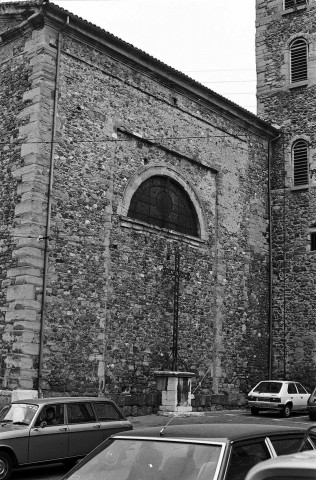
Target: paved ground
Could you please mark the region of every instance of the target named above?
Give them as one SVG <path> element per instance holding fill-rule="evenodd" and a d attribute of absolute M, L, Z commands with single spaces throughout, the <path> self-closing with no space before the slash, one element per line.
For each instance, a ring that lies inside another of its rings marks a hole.
<path fill-rule="evenodd" d="M 214 411 L 203 413 L 205 412 L 200 413 L 192 412 L 191 414 L 181 415 L 150 415 L 135 417 L 128 417 L 128 419 L 133 425 L 134 429 L 138 428 L 154 426 L 163 426 L 170 421 L 173 424 L 200 423 L 210 423 L 214 422 L 214 419 L 222 416 L 223 415 L 245 415 L 249 416 L 249 411 L 243 410 L 230 410 L 224 411 Z"/>

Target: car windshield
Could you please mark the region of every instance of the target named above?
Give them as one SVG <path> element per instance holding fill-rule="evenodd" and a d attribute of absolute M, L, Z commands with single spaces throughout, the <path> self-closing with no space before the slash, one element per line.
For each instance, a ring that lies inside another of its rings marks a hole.
<path fill-rule="evenodd" d="M 28 404 L 24 404 L 13 404 L 7 405 L 1 410 L 0 415 L 0 423 L 9 423 L 26 425 L 30 424 L 38 408 L 37 405 Z"/>
<path fill-rule="evenodd" d="M 108 442 L 100 451 L 82 461 L 74 471 L 64 478 L 71 480 L 136 480 L 142 479 L 153 480 L 171 479 L 176 480 L 212 480 L 219 470 L 224 444 L 195 444 L 181 441 L 175 442 L 165 440 L 115 439 Z"/>
<path fill-rule="evenodd" d="M 259 393 L 279 393 L 281 389 L 282 385 L 282 383 L 281 382 L 264 381 L 262 382 L 261 382 L 252 390 Z"/>

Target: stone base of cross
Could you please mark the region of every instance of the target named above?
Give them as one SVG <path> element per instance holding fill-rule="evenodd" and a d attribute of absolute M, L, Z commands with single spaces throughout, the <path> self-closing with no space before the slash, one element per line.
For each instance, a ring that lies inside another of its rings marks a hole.
<path fill-rule="evenodd" d="M 187 413 L 192 412 L 192 407 L 191 402 L 192 398 L 191 393 L 191 383 L 195 374 L 191 372 L 161 371 L 154 372 L 157 383 L 157 390 L 162 391 L 162 402 L 159 407 L 159 411 L 161 414 L 170 412 L 171 413 Z"/>

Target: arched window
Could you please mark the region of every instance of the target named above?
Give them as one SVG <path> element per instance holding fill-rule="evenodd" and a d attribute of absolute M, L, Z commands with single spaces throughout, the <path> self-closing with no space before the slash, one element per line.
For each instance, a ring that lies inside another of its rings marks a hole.
<path fill-rule="evenodd" d="M 294 186 L 305 186 L 309 184 L 309 179 L 308 156 L 308 143 L 304 140 L 298 140 L 293 144 L 292 151 L 293 173 L 293 180 Z"/>
<path fill-rule="evenodd" d="M 292 42 L 290 46 L 291 66 L 291 83 L 293 83 L 302 81 L 307 80 L 308 76 L 307 68 L 308 54 L 308 46 L 307 41 L 303 38 L 297 38 Z"/>
<path fill-rule="evenodd" d="M 138 188 L 132 197 L 128 212 L 128 216 L 135 219 L 163 228 L 177 231 L 186 234 L 197 237 L 199 236 L 198 229 L 199 231 L 197 216 L 192 202 L 183 187 L 172 179 L 166 176 L 152 176 L 143 182 Z"/>
<path fill-rule="evenodd" d="M 284 8 L 285 10 L 295 8 L 301 6 L 306 5 L 306 0 L 284 0 Z"/>

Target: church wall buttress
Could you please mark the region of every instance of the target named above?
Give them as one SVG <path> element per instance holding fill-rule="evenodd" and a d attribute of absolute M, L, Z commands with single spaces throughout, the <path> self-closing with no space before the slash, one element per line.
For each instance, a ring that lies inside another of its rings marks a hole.
<path fill-rule="evenodd" d="M 40 320 L 41 320 L 44 254 L 44 240 L 47 217 L 47 195 L 50 161 L 53 96 L 55 85 L 55 66 L 56 48 L 49 45 L 50 34 L 41 30 L 35 30 L 23 40 L 26 40 L 19 52 L 13 44 L 14 54 L 3 65 L 5 75 L 10 70 L 21 69 L 26 82 L 15 91 L 10 92 L 11 98 L 16 99 L 17 109 L 15 113 L 16 129 L 11 136 L 6 136 L 11 157 L 11 161 L 8 167 L 11 175 L 10 183 L 15 195 L 11 198 L 11 215 L 6 225 L 11 244 L 10 252 L 6 264 L 6 277 L 3 282 L 5 296 L 4 303 L 4 320 L 2 340 L 2 370 L 3 388 L 37 388 Z"/>

